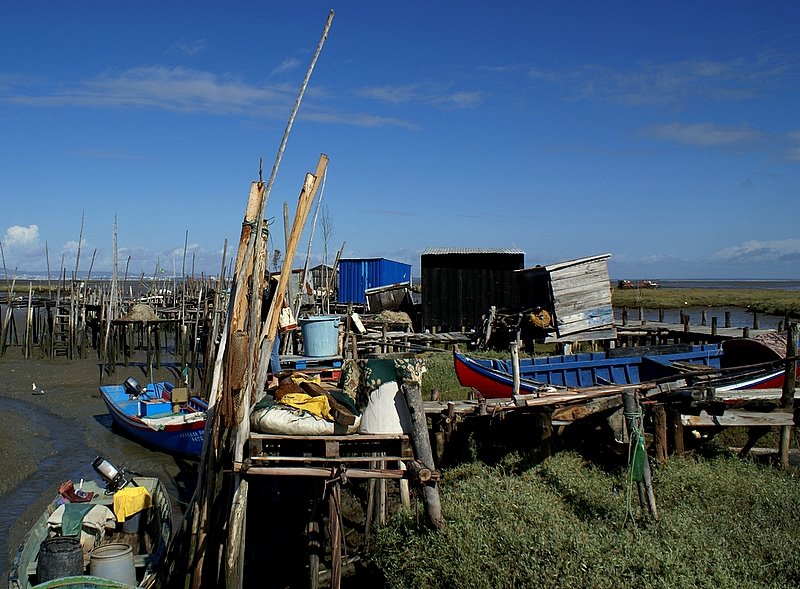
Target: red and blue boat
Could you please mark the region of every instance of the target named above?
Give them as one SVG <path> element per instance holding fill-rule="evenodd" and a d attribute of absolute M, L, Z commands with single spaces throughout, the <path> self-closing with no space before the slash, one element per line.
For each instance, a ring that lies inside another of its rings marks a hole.
<path fill-rule="evenodd" d="M 152 383 L 142 388 L 133 378 L 129 378 L 121 385 L 108 385 L 99 387 L 103 399 L 115 424 L 128 435 L 147 445 L 166 452 L 194 456 L 199 456 L 202 452 L 206 417 L 207 403 L 199 397 L 187 395 L 185 399 L 172 395 L 175 390 L 173 384 L 165 381 Z"/>
<path fill-rule="evenodd" d="M 594 352 L 568 355 L 525 358 L 519 359 L 520 394 L 536 394 L 548 387 L 576 389 L 613 385 L 627 385 L 674 377 L 679 378 L 688 373 L 706 373 L 719 375 L 714 382 L 717 390 L 781 388 L 784 378 L 784 368 L 780 361 L 782 357 L 775 349 L 755 340 L 741 338 L 723 344 L 685 345 L 647 348 L 645 353 L 637 353 L 636 348 L 621 348 L 607 352 Z M 487 398 L 511 398 L 513 389 L 513 369 L 511 360 L 470 358 L 454 347 L 454 367 L 461 386 L 473 388 Z"/>

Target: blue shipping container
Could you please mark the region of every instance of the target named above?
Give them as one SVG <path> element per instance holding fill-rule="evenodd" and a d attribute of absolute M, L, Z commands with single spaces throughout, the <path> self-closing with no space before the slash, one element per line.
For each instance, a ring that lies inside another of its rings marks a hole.
<path fill-rule="evenodd" d="M 378 287 L 407 282 L 411 281 L 411 265 L 382 258 L 372 258 L 368 259 L 340 259 L 338 268 L 339 280 L 338 302 L 344 303 L 366 304 L 365 290 Z"/>

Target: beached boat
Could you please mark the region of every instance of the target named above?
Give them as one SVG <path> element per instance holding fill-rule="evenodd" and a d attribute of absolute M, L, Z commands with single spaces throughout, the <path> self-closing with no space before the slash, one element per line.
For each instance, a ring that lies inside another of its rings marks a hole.
<path fill-rule="evenodd" d="M 749 388 L 776 388 L 782 386 L 784 369 L 778 364 L 748 371 L 743 364 L 735 364 L 725 357 L 725 348 L 715 344 L 693 346 L 669 346 L 665 348 L 649 348 L 646 353 L 636 353 L 636 349 L 622 348 L 606 352 L 527 358 L 519 360 L 520 394 L 537 394 L 547 387 L 583 388 L 608 385 L 626 385 L 673 377 L 678 378 L 687 372 L 716 371 L 722 368 L 742 367 L 742 372 L 728 373 L 718 381 L 718 390 L 731 390 Z M 476 359 L 464 355 L 454 347 L 454 367 L 461 386 L 472 387 L 488 398 L 507 398 L 512 396 L 513 384 L 512 360 Z M 779 360 L 779 358 L 763 356 L 757 359 L 751 354 L 749 364 Z M 749 339 L 747 348 L 753 350 L 759 346 Z"/>
<path fill-rule="evenodd" d="M 170 382 L 158 382 L 142 387 L 132 378 L 128 378 L 122 385 L 107 385 L 99 387 L 103 399 L 115 424 L 124 431 L 138 440 L 161 450 L 188 455 L 199 456 L 202 450 L 207 403 L 198 397 L 190 397 L 185 393 L 186 389 L 176 389 Z"/>
<path fill-rule="evenodd" d="M 94 463 L 116 472 L 115 481 L 104 488 L 93 481 L 82 481 L 76 488 L 70 480 L 62 484 L 56 496 L 25 537 L 14 558 L 8 576 L 8 589 L 79 588 L 157 587 L 163 578 L 167 548 L 172 532 L 172 509 L 169 497 L 162 483 L 157 478 L 141 476 L 128 477 L 99 456 Z"/>

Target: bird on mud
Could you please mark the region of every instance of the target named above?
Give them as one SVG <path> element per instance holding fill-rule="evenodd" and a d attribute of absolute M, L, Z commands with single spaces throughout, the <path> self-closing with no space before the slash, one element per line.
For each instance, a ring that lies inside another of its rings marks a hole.
<path fill-rule="evenodd" d="M 40 395 L 44 394 L 44 390 L 43 390 L 37 386 L 35 382 L 33 382 L 32 385 L 32 394 L 35 395 Z"/>

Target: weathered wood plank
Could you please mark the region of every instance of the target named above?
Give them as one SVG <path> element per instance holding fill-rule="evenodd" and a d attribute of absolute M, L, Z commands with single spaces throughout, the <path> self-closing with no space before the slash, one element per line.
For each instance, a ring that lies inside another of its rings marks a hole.
<path fill-rule="evenodd" d="M 686 415 L 681 415 L 681 421 L 684 426 L 695 427 L 733 427 L 738 426 L 742 427 L 765 426 L 794 426 L 793 414 L 776 411 L 772 412 L 760 412 L 729 410 L 720 416 L 714 417 L 704 412 L 698 416 Z"/>
<path fill-rule="evenodd" d="M 331 468 L 309 467 L 266 467 L 252 466 L 245 470 L 247 475 L 280 476 L 303 476 L 327 478 L 331 478 Z M 347 468 L 347 478 L 358 479 L 400 479 L 408 477 L 408 471 L 399 469 L 363 469 Z M 235 467 L 234 470 L 244 471 L 244 467 Z"/>

